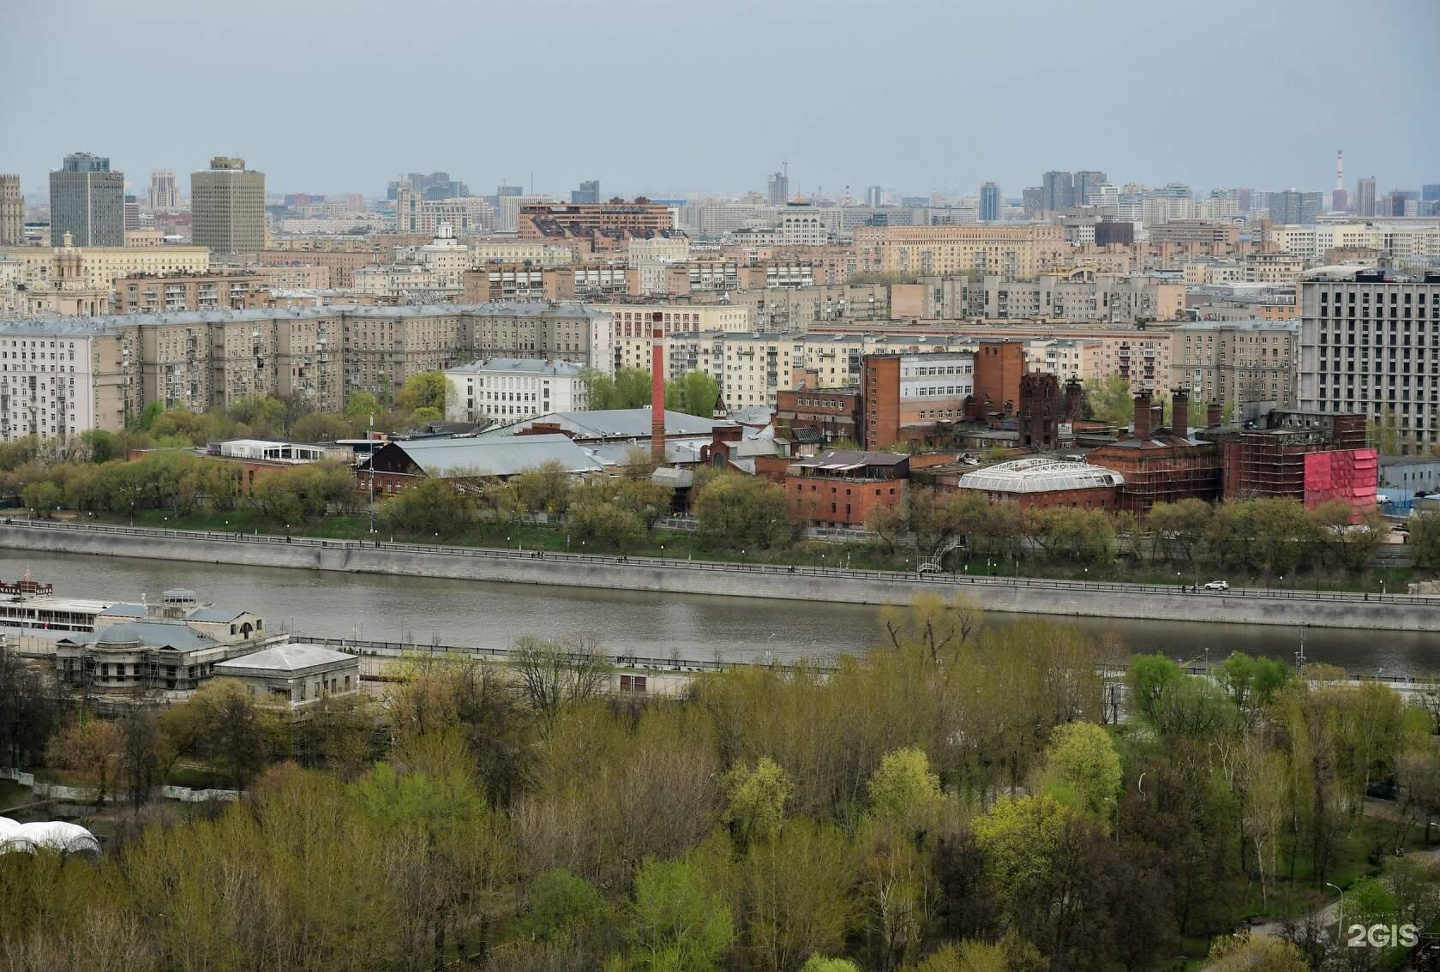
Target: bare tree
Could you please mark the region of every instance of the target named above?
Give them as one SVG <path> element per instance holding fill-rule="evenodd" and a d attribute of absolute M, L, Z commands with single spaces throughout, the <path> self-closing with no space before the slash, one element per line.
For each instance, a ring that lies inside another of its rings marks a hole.
<path fill-rule="evenodd" d="M 550 733 L 561 709 L 568 704 L 588 700 L 599 696 L 607 685 L 611 669 L 610 661 L 600 652 L 598 637 L 592 633 L 582 633 L 554 641 L 526 637 L 519 640 L 512 655 L 512 663 L 521 683 L 527 701 L 537 714 L 546 735 Z"/>

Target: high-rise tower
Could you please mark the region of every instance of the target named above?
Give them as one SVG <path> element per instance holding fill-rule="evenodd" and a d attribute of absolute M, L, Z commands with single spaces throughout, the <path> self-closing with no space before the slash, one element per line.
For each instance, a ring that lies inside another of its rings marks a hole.
<path fill-rule="evenodd" d="M 192 237 L 194 244 L 209 247 L 213 253 L 234 254 L 259 252 L 265 248 L 265 193 L 263 173 L 246 169 L 244 158 L 214 157 L 209 170 L 191 173 Z"/>
<path fill-rule="evenodd" d="M 1331 210 L 1341 212 L 1348 210 L 1348 195 L 1343 182 L 1343 150 L 1337 150 L 1336 184 L 1333 192 Z"/>
<path fill-rule="evenodd" d="M 69 232 L 75 246 L 95 246 L 120 247 L 124 246 L 124 173 L 110 170 L 110 159 L 85 153 L 76 153 L 65 157 L 61 170 L 50 172 L 51 231 L 52 241 L 58 242 Z"/>
<path fill-rule="evenodd" d="M 0 174 L 0 246 L 17 246 L 23 244 L 23 219 L 24 205 L 19 176 Z"/>

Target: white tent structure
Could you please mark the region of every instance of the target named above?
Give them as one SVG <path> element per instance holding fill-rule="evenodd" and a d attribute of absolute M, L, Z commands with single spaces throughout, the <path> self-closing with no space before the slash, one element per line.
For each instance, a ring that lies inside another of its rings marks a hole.
<path fill-rule="evenodd" d="M 0 855 L 11 852 L 20 851 L 32 853 L 40 849 L 51 850 L 64 855 L 81 854 L 98 856 L 100 852 L 99 843 L 90 831 L 78 825 L 57 821 L 21 823 L 9 818 L 0 817 Z"/>

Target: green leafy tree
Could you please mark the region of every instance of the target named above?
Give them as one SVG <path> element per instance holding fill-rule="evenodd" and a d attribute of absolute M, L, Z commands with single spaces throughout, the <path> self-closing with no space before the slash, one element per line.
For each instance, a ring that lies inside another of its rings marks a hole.
<path fill-rule="evenodd" d="M 867 784 L 873 815 L 879 820 L 907 830 L 922 831 L 932 828 L 938 820 L 944 801 L 938 774 L 931 771 L 929 761 L 924 752 L 916 747 L 909 747 L 886 754 Z"/>
<path fill-rule="evenodd" d="M 604 920 L 609 910 L 603 895 L 596 886 L 565 869 L 552 869 L 541 874 L 531 885 L 526 895 L 527 903 L 523 918 L 517 923 L 516 933 L 520 936 L 551 943 L 582 935 Z"/>
<path fill-rule="evenodd" d="M 762 757 L 753 771 L 742 764 L 734 766 L 725 776 L 724 783 L 728 805 L 723 818 L 728 825 L 738 847 L 742 849 L 754 842 L 773 840 L 778 836 L 785 817 L 785 805 L 793 793 L 794 787 L 782 768 L 769 757 Z"/>
<path fill-rule="evenodd" d="M 1134 404 L 1129 382 L 1124 376 L 1115 374 L 1093 383 L 1085 389 L 1084 410 L 1089 418 L 1123 428 L 1129 426 L 1134 414 Z"/>
<path fill-rule="evenodd" d="M 529 511 L 560 515 L 564 514 L 570 502 L 572 489 L 572 477 L 558 460 L 549 460 L 539 466 L 522 472 L 509 481 L 522 507 Z"/>
<path fill-rule="evenodd" d="M 407 378 L 403 386 L 396 396 L 396 405 L 413 412 L 419 421 L 432 421 L 443 419 L 447 404 L 454 401 L 456 392 L 442 371 L 425 371 L 416 373 Z"/>
<path fill-rule="evenodd" d="M 372 418 L 377 418 L 385 411 L 374 394 L 368 391 L 361 390 L 351 393 L 345 405 L 344 413 L 346 418 L 357 428 L 368 428 Z"/>
<path fill-rule="evenodd" d="M 1409 536 L 1408 543 L 1412 548 L 1415 565 L 1420 568 L 1434 570 L 1440 569 L 1440 511 L 1428 510 L 1411 516 L 1408 521 Z"/>
<path fill-rule="evenodd" d="M 351 437 L 355 431 L 351 421 L 342 415 L 330 413 L 314 413 L 298 418 L 291 427 L 291 437 L 302 442 L 331 442 Z"/>
<path fill-rule="evenodd" d="M 474 516 L 470 496 L 460 490 L 453 480 L 430 477 L 419 479 L 414 486 L 385 499 L 380 511 L 394 530 L 412 535 L 451 537 L 467 528 Z"/>
<path fill-rule="evenodd" d="M 686 860 L 652 860 L 645 862 L 636 875 L 630 939 L 632 943 L 632 967 L 649 972 L 702 972 L 717 969 L 736 936 L 730 910 L 718 894 L 706 888 L 696 868 Z"/>
<path fill-rule="evenodd" d="M 789 516 L 784 488 L 770 480 L 733 473 L 722 473 L 703 487 L 693 502 L 701 536 L 710 543 L 735 547 L 757 549 L 788 549 L 794 542 L 797 531 Z"/>
<path fill-rule="evenodd" d="M 708 418 L 713 417 L 720 398 L 719 384 L 708 373 L 701 371 L 689 371 L 675 381 L 667 384 L 666 395 L 667 409 L 679 411 L 683 413 Z"/>
<path fill-rule="evenodd" d="M 1052 734 L 1050 746 L 1046 754 L 1042 777 L 1049 785 L 1073 796 L 1076 809 L 1095 820 L 1107 820 L 1115 813 L 1122 777 L 1121 763 L 1109 733 L 1094 723 L 1076 722 L 1057 727 Z"/>
<path fill-rule="evenodd" d="M 1136 655 L 1132 660 L 1128 676 L 1131 699 L 1137 711 L 1153 722 L 1157 711 L 1165 695 L 1173 691 L 1185 678 L 1184 674 L 1173 661 L 1161 654 Z"/>
<path fill-rule="evenodd" d="M 576 542 L 583 541 L 588 545 L 599 550 L 628 551 L 639 545 L 645 536 L 645 523 L 639 516 L 632 512 L 613 505 L 602 503 L 590 503 L 573 508 L 567 520 L 567 530 Z"/>
<path fill-rule="evenodd" d="M 801 968 L 800 972 L 860 972 L 859 967 L 849 960 L 841 958 L 827 958 L 816 955 L 812 955 Z"/>
<path fill-rule="evenodd" d="M 1186 499 L 1173 503 L 1158 503 L 1153 506 L 1148 516 L 1147 525 L 1152 534 L 1157 550 L 1167 561 L 1194 564 L 1200 545 L 1209 531 L 1213 513 L 1211 505 L 1199 499 Z"/>
<path fill-rule="evenodd" d="M 588 374 L 590 409 L 595 410 L 628 409 L 641 408 L 650 403 L 651 395 L 650 373 L 639 369 L 621 368 L 612 376 L 593 372 Z"/>
<path fill-rule="evenodd" d="M 55 483 L 48 480 L 27 485 L 21 492 L 22 501 L 26 508 L 37 511 L 40 515 L 49 518 L 64 502 L 64 491 Z"/>
<path fill-rule="evenodd" d="M 1070 818 L 1068 810 L 1052 797 L 1045 795 L 1018 797 L 1003 797 L 973 822 L 975 840 L 985 859 L 985 872 L 1005 914 L 1016 919 L 1027 909 L 1028 903 L 1047 894 L 1046 889 L 1052 885 L 1056 865 L 1065 841 Z"/>
<path fill-rule="evenodd" d="M 1228 693 L 1239 709 L 1266 705 L 1289 680 L 1291 673 L 1290 669 L 1282 663 L 1271 659 L 1255 658 L 1236 650 L 1221 665 L 1216 675 L 1217 681 Z"/>

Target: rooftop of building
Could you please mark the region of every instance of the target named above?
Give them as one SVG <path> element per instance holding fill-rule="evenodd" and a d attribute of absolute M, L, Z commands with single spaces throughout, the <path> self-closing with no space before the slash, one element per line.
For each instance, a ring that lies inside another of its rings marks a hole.
<path fill-rule="evenodd" d="M 908 462 L 909 456 L 904 454 L 874 451 L 831 450 L 816 456 L 798 460 L 794 465 L 804 468 L 836 472 L 856 470 L 868 467 L 894 467 Z"/>
<path fill-rule="evenodd" d="M 1125 481 L 1120 474 L 1106 468 L 1081 462 L 1044 457 L 1028 457 L 1000 463 L 961 475 L 959 482 L 960 487 L 991 492 L 1018 493 L 1035 493 L 1123 486 Z"/>
<path fill-rule="evenodd" d="M 651 410 L 647 408 L 554 412 L 488 431 L 483 436 L 488 439 L 519 436 L 537 425 L 557 426 L 559 431 L 578 439 L 604 440 L 609 439 L 649 439 L 651 432 Z M 706 418 L 665 409 L 665 432 L 666 436 L 710 435 L 716 427 L 732 427 L 737 423 Z"/>
<path fill-rule="evenodd" d="M 356 656 L 316 645 L 292 642 L 274 646 L 261 651 L 220 662 L 213 666 L 218 674 L 230 675 L 243 674 L 264 674 L 285 675 L 335 663 L 357 661 Z"/>
<path fill-rule="evenodd" d="M 181 621 L 137 621 L 116 622 L 97 632 L 78 633 L 64 639 L 74 644 L 92 644 L 98 647 L 114 647 L 137 644 L 164 649 L 183 651 L 212 647 L 220 644 Z"/>
<path fill-rule="evenodd" d="M 562 377 L 577 377 L 585 371 L 585 366 L 569 362 L 546 359 L 488 358 L 448 369 L 448 373 L 459 374 L 502 374 Z"/>
<path fill-rule="evenodd" d="M 1172 330 L 1183 332 L 1206 332 L 1220 330 L 1262 331 L 1281 331 L 1298 335 L 1301 326 L 1299 320 L 1271 320 L 1248 318 L 1247 319 L 1209 320 L 1187 322 L 1173 327 Z"/>
<path fill-rule="evenodd" d="M 320 307 L 221 309 L 167 313 L 81 317 L 40 316 L 0 321 L 0 332 L 15 330 L 50 333 L 46 328 L 60 328 L 55 333 L 107 333 L 123 326 L 193 325 L 214 323 L 253 322 L 277 319 L 300 319 L 349 317 L 397 318 L 446 317 L 469 315 L 505 317 L 559 317 L 588 319 L 602 314 L 581 303 L 518 302 L 519 301 L 472 304 L 441 304 L 390 306 L 355 305 L 328 305 Z"/>
<path fill-rule="evenodd" d="M 499 438 L 469 437 L 419 439 L 390 443 L 405 453 L 427 476 L 440 477 L 468 474 L 507 477 L 533 469 L 549 462 L 557 462 L 569 473 L 603 472 L 604 463 L 563 434 L 503 436 Z"/>

